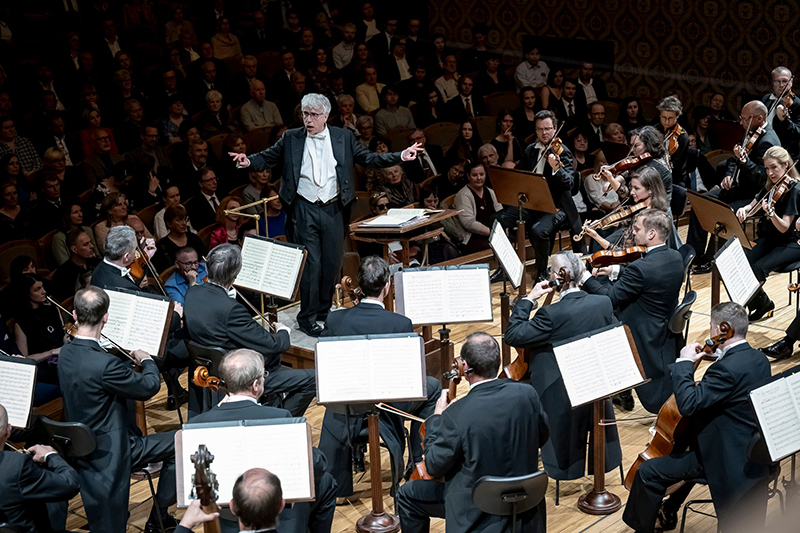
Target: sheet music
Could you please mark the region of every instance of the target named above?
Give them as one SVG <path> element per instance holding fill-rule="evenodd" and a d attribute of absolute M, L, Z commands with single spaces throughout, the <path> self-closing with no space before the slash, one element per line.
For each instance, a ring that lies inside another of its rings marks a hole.
<path fill-rule="evenodd" d="M 303 260 L 303 249 L 278 243 L 276 241 L 248 236 L 245 240 L 242 250 L 242 268 L 235 281 L 235 285 L 286 299 L 292 299 L 298 276 Z"/>
<path fill-rule="evenodd" d="M 398 272 L 394 275 L 396 303 L 398 312 L 411 319 L 415 325 L 432 324 L 446 324 L 488 321 L 492 321 L 491 293 L 488 268 L 460 268 L 456 269 L 417 269 Z"/>
<path fill-rule="evenodd" d="M 110 300 L 108 320 L 101 333 L 127 350 L 141 349 L 154 356 L 159 356 L 164 335 L 166 322 L 169 317 L 170 307 L 169 300 L 137 295 L 119 291 L 106 289 Z"/>
<path fill-rule="evenodd" d="M 363 227 L 396 227 L 406 225 L 427 218 L 426 209 L 403 209 L 395 208 L 388 210 L 386 215 L 379 216 L 372 220 L 359 225 Z"/>
<path fill-rule="evenodd" d="M 726 245 L 715 257 L 715 263 L 729 296 L 732 301 L 741 305 L 745 305 L 760 286 L 745 255 L 740 241 L 735 237 L 730 239 Z"/>
<path fill-rule="evenodd" d="M 489 239 L 489 243 L 497 258 L 500 264 L 508 276 L 511 283 L 514 288 L 518 288 L 521 282 L 524 271 L 524 266 L 517 253 L 506 235 L 503 227 L 495 220 Z"/>
<path fill-rule="evenodd" d="M 637 365 L 624 326 L 618 326 L 565 344 L 554 346 L 554 352 L 572 407 L 582 405 L 613 394 L 641 383 L 644 379 Z"/>
<path fill-rule="evenodd" d="M 0 403 L 7 409 L 9 425 L 19 428 L 27 428 L 29 420 L 35 385 L 36 365 L 10 361 L 5 356 L 0 362 L 0 374 L 3 378 L 0 382 Z"/>
<path fill-rule="evenodd" d="M 214 458 L 211 467 L 219 483 L 219 505 L 227 506 L 231 500 L 233 487 L 239 476 L 247 470 L 258 467 L 267 469 L 280 479 L 284 498 L 289 501 L 313 500 L 314 494 L 310 431 L 308 423 L 286 423 L 289 419 L 276 419 L 269 424 L 192 428 L 191 424 L 182 430 L 182 450 L 175 453 L 182 453 L 182 457 L 176 457 L 176 461 L 183 461 L 183 490 L 178 495 L 178 506 L 186 506 L 190 503 L 189 495 L 192 486 L 191 477 L 195 470 L 190 458 L 200 444 L 205 444 Z"/>
<path fill-rule="evenodd" d="M 782 378 L 751 391 L 750 396 L 764 438 L 771 458 L 773 462 L 800 450 L 800 407 L 796 393 L 800 387 L 800 374 L 795 374 L 789 378 Z"/>
<path fill-rule="evenodd" d="M 359 338 L 323 341 L 316 344 L 316 370 L 318 403 L 370 403 L 392 400 L 413 400 L 427 397 L 424 361 L 424 345 L 421 338 L 415 334 L 401 337 L 393 336 L 367 339 Z"/>

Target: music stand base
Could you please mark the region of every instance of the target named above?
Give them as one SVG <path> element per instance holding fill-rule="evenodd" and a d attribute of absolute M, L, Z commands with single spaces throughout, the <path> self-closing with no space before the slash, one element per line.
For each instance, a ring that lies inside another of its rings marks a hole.
<path fill-rule="evenodd" d="M 592 490 L 580 497 L 577 506 L 582 512 L 593 515 L 605 515 L 612 514 L 621 508 L 621 501 L 619 497 L 612 493 L 605 491 L 598 491 Z"/>
<path fill-rule="evenodd" d="M 358 520 L 356 524 L 356 532 L 361 533 L 395 533 L 400 532 L 400 522 L 397 516 L 384 512 L 377 514 L 371 512 Z"/>

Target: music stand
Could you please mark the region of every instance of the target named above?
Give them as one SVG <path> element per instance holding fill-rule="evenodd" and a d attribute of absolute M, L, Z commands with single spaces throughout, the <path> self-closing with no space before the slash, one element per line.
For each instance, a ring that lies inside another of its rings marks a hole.
<path fill-rule="evenodd" d="M 743 247 L 750 249 L 752 245 L 734 211 L 729 205 L 722 201 L 707 195 L 688 190 L 687 195 L 693 211 L 703 229 L 711 235 L 713 245 L 712 256 L 720 249 L 722 240 L 726 240 L 733 236 L 738 238 Z M 721 278 L 715 264 L 712 266 L 711 297 L 711 306 L 718 304 L 720 300 L 720 290 Z"/>
<path fill-rule="evenodd" d="M 525 240 L 525 231 L 522 213 L 523 208 L 536 211 L 554 214 L 557 212 L 547 181 L 541 174 L 493 166 L 489 168 L 489 177 L 498 202 L 505 205 L 516 206 L 519 211 L 517 223 L 517 249 L 520 259 L 524 266 L 526 263 Z M 519 294 L 522 298 L 527 292 L 527 284 L 524 274 L 519 287 Z M 538 269 L 542 265 L 537 265 Z"/>

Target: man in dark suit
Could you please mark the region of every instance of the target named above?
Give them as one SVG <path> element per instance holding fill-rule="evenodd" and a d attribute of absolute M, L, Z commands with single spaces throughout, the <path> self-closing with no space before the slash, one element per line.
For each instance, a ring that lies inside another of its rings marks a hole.
<path fill-rule="evenodd" d="M 128 226 L 114 226 L 109 232 L 106 238 L 106 254 L 104 258 L 95 268 L 92 274 L 91 285 L 102 288 L 135 290 L 133 291 L 145 290 L 150 288 L 146 276 L 138 284 L 130 274 L 130 266 L 135 261 L 136 243 L 135 231 Z"/>
<path fill-rule="evenodd" d="M 293 72 L 298 72 L 295 68 L 295 57 L 293 52 L 287 49 L 282 51 L 280 56 L 282 67 L 274 74 L 270 78 L 267 84 L 267 98 L 271 101 L 275 102 L 291 94 L 291 76 Z"/>
<path fill-rule="evenodd" d="M 570 275 L 570 282 L 561 286 L 559 302 L 543 307 L 529 320 L 530 312 L 538 307 L 537 299 L 553 290 L 547 281 L 534 285 L 530 293 L 514 307 L 505 336 L 506 342 L 512 347 L 530 349 L 529 375 L 531 383 L 541 399 L 542 406 L 550 421 L 550 440 L 542 447 L 542 462 L 549 478 L 571 481 L 587 474 L 587 439 L 589 452 L 588 472 L 593 474 L 593 406 L 589 404 L 572 409 L 553 350 L 553 344 L 584 334 L 618 324 L 610 300 L 606 296 L 586 294 L 577 286 L 585 270 L 581 261 L 571 251 L 557 253 L 551 257 L 551 280 L 559 279 L 562 267 Z M 621 463 L 622 457 L 618 433 L 615 426 L 606 426 L 605 465 L 607 472 L 616 469 Z M 604 418 L 614 420 L 614 412 L 611 403 L 607 401 Z"/>
<path fill-rule="evenodd" d="M 326 125 L 331 108 L 330 101 L 322 94 L 307 94 L 302 101 L 304 128 L 288 129 L 274 146 L 251 156 L 229 153 L 240 168 L 253 166 L 258 170 L 283 165 L 283 171 L 279 195 L 288 215 L 287 232 L 290 241 L 306 248 L 308 255 L 300 284 L 301 308 L 297 317 L 299 329 L 312 336 L 319 336 L 323 328 L 316 321 L 324 322 L 330 308 L 335 285 L 340 278 L 343 239 L 347 234 L 355 192 L 354 165 L 387 167 L 415 159 L 420 148 L 416 143 L 400 153 L 381 154 L 370 152 L 360 144 L 349 130 L 332 127 Z"/>
<path fill-rule="evenodd" d="M 384 18 L 384 29 L 379 33 L 368 40 L 367 45 L 374 60 L 380 63 L 391 53 L 391 45 L 397 31 L 398 21 L 397 17 Z"/>
<path fill-rule="evenodd" d="M 265 383 L 267 393 L 287 394 L 283 406 L 295 416 L 302 416 L 316 393 L 315 375 L 313 370 L 282 368 L 280 354 L 290 348 L 290 328 L 276 322 L 274 334 L 265 329 L 249 315 L 245 307 L 234 299 L 233 283 L 242 268 L 241 252 L 237 245 L 224 244 L 216 247 L 208 254 L 206 263 L 208 274 L 206 283 L 190 287 L 185 296 L 184 325 L 187 338 L 205 346 L 225 349 L 250 348 L 262 354 L 268 374 Z M 196 394 L 190 396 L 190 411 L 201 412 L 193 403 Z"/>
<path fill-rule="evenodd" d="M 203 229 L 216 223 L 217 212 L 220 202 L 216 194 L 218 184 L 216 173 L 206 166 L 199 171 L 198 192 L 187 202 L 186 209 L 193 228 Z"/>
<path fill-rule="evenodd" d="M 553 246 L 555 235 L 565 221 L 569 224 L 571 235 L 577 235 L 581 230 L 580 216 L 572 198 L 573 187 L 577 184 L 576 173 L 573 169 L 573 157 L 569 149 L 562 145 L 562 152 L 558 156 L 548 151 L 547 156 L 543 154 L 553 139 L 559 125 L 552 111 L 544 110 L 537 113 L 535 119 L 536 141 L 527 147 L 524 155 L 517 168 L 543 175 L 546 180 L 555 205 L 560 211 L 554 214 L 524 210 L 523 216 L 529 229 L 531 242 L 535 252 L 536 265 L 538 270 L 537 279 L 545 279 L 548 259 Z M 504 227 L 511 227 L 517 222 L 518 212 L 516 207 L 508 206 L 502 213 L 500 219 Z M 575 252 L 583 252 L 583 240 L 572 244 Z"/>
<path fill-rule="evenodd" d="M 28 233 L 32 239 L 38 239 L 55 229 L 61 229 L 63 225 L 62 205 L 69 199 L 63 198 L 60 180 L 56 174 L 42 173 L 38 175 L 37 184 L 40 192 L 37 200 L 31 203 L 27 214 L 29 222 L 28 227 Z"/>
<path fill-rule="evenodd" d="M 772 91 L 764 96 L 761 100 L 768 110 L 774 108 L 773 114 L 767 116 L 767 123 L 771 125 L 778 137 L 783 147 L 787 149 L 795 162 L 800 158 L 800 99 L 796 95 L 789 99 L 788 94 L 792 91 L 793 79 L 792 73 L 787 67 L 779 66 L 774 69 L 771 74 L 772 80 Z M 781 102 L 776 101 L 784 94 Z"/>
<path fill-rule="evenodd" d="M 184 198 L 191 198 L 199 193 L 198 184 L 200 180 L 201 171 L 211 165 L 209 159 L 213 153 L 209 153 L 208 143 L 200 137 L 198 128 L 192 124 L 183 132 L 186 136 L 186 141 L 175 146 L 171 158 L 172 166 L 175 172 L 175 184 L 179 187 L 181 194 Z M 204 226 L 192 226 L 199 230 Z"/>
<path fill-rule="evenodd" d="M 576 98 L 586 107 L 597 101 L 608 101 L 608 95 L 605 83 L 601 78 L 594 76 L 593 63 L 584 61 L 579 71 L 578 82 L 578 91 Z"/>
<path fill-rule="evenodd" d="M 68 421 L 85 423 L 93 430 L 97 443 L 97 450 L 75 462 L 81 482 L 82 500 L 92 532 L 115 532 L 125 531 L 130 488 L 129 477 L 131 472 L 152 463 L 163 461 L 156 500 L 145 528 L 147 533 L 159 530 L 158 512 L 166 528 L 178 524 L 167 512 L 169 506 L 176 502 L 174 431 L 142 437 L 136 428 L 131 426 L 125 400 L 146 401 L 159 391 L 161 382 L 157 366 L 149 354 L 140 350 L 130 352 L 137 365 L 141 365 L 141 372 L 135 372 L 128 362 L 106 352 L 99 344 L 102 329 L 108 318 L 109 297 L 101 288 L 91 286 L 76 293 L 73 314 L 78 326 L 77 337 L 62 348 L 59 358 L 58 372 Z"/>
<path fill-rule="evenodd" d="M 767 504 L 768 467 L 749 460 L 748 451 L 759 431 L 748 398 L 749 392 L 766 382 L 771 374 L 769 363 L 765 356 L 750 346 L 745 339 L 749 325 L 746 309 L 732 301 L 716 305 L 711 311 L 711 337 L 721 334 L 719 325 L 725 321 L 735 330 L 734 336 L 723 344 L 718 358 L 708 369 L 699 383 L 695 383 L 693 363 L 703 356 L 703 344 L 693 343 L 683 348 L 677 361 L 670 365 L 671 387 L 681 416 L 690 417 L 686 434 L 689 438 L 689 450 L 677 449 L 667 456 L 647 460 L 638 468 L 623 516 L 624 522 L 639 532 L 652 531 L 658 517 L 664 530 L 674 529 L 677 523 L 677 511 L 695 483 L 686 483 L 661 506 L 666 489 L 679 481 L 703 479 L 707 480 L 721 530 L 727 532 L 763 531 Z"/>
<path fill-rule="evenodd" d="M 365 296 L 356 306 L 330 313 L 321 336 L 328 337 L 377 334 L 406 333 L 414 334 L 411 319 L 385 309 L 383 302 L 391 287 L 391 276 L 388 263 L 378 256 L 370 256 L 362 260 L 358 274 L 358 283 Z M 357 416 L 349 417 L 326 409 L 320 437 L 320 449 L 328 459 L 328 470 L 336 479 L 339 497 L 353 494 L 352 468 L 353 452 L 348 444 L 362 429 L 363 417 Z M 393 415 L 380 416 L 381 434 L 392 457 L 393 481 L 398 481 L 402 472 L 402 459 L 404 446 L 403 433 L 403 420 Z M 398 409 L 424 419 L 432 414 L 441 392 L 441 387 L 438 379 L 428 376 L 426 380 L 428 401 L 406 402 L 395 402 L 390 404 Z M 420 423 L 412 422 L 410 431 L 412 443 L 411 458 L 415 464 L 422 460 L 422 447 L 419 433 Z"/>
<path fill-rule="evenodd" d="M 58 503 L 64 505 L 79 492 L 79 481 L 77 472 L 49 446 L 37 445 L 29 447 L 24 454 L 3 450 L 12 430 L 6 409 L 0 404 L 0 495 L 0 520 L 8 525 L 16 531 L 28 531 L 47 532 L 63 530 L 64 523 L 58 527 L 50 521 L 46 505 Z"/>
<path fill-rule="evenodd" d="M 225 354 L 220 366 L 220 377 L 224 381 L 228 394 L 224 402 L 210 410 L 192 418 L 191 423 L 199 423 L 286 418 L 293 416 L 287 410 L 260 405 L 256 402 L 264 394 L 264 358 L 256 351 L 242 348 Z M 311 502 L 301 502 L 283 510 L 280 515 L 280 532 L 304 533 L 309 530 L 314 531 L 330 531 L 334 515 L 336 499 L 336 483 L 332 475 L 325 472 L 326 457 L 317 448 L 313 448 L 315 487 L 315 500 Z M 227 516 L 226 509 L 221 512 L 222 532 L 227 533 L 234 533 L 238 531 L 238 525 L 233 516 Z"/>
<path fill-rule="evenodd" d="M 604 122 L 605 118 L 605 108 L 602 103 L 596 102 L 588 106 L 585 106 L 584 109 L 588 109 L 583 125 L 590 135 L 588 151 L 592 152 L 600 148 L 604 138 L 605 126 Z"/>
<path fill-rule="evenodd" d="M 427 145 L 427 140 L 423 130 L 417 129 L 410 133 L 407 140 L 409 145 L 418 144 L 422 150 L 418 152 L 416 159 L 403 163 L 402 167 L 408 178 L 414 183 L 420 183 L 426 179 L 433 176 L 445 174 L 448 170 L 443 153 L 442 148 L 436 145 Z"/>
<path fill-rule="evenodd" d="M 447 531 L 501 531 L 508 527 L 508 517 L 485 514 L 472 503 L 471 495 L 472 487 L 483 475 L 508 477 L 528 475 L 538 471 L 538 450 L 549 438 L 548 420 L 534 388 L 522 383 L 495 379 L 500 368 L 500 349 L 496 340 L 486 333 L 480 332 L 468 336 L 462 348 L 459 362 L 470 386 L 469 394 L 448 406 L 447 394 L 442 394 L 435 412 L 426 422 L 425 459 L 426 470 L 433 478 L 444 477 L 445 483 L 434 480 L 417 480 L 406 483 L 398 489 L 397 510 L 404 533 L 428 532 L 431 516 L 445 518 Z M 543 500 L 538 506 L 517 516 L 519 531 L 545 532 L 545 504 Z M 498 443 L 502 443 L 504 453 L 496 453 Z"/>
<path fill-rule="evenodd" d="M 584 102 L 580 102 L 576 99 L 577 91 L 577 80 L 573 78 L 566 78 L 564 84 L 561 100 L 551 99 L 550 110 L 555 113 L 559 123 L 565 123 L 563 131 L 566 132 L 582 124 L 588 111 Z"/>
<path fill-rule="evenodd" d="M 619 266 L 597 269 L 594 276 L 607 275 L 615 282 L 607 284 L 592 276 L 588 272 L 584 274 L 583 289 L 591 294 L 606 294 L 617 311 L 621 322 L 629 326 L 640 356 L 646 377 L 652 381 L 636 388 L 637 394 L 645 409 L 655 414 L 672 393 L 667 368 L 676 358 L 676 345 L 668 330 L 668 323 L 677 305 L 679 292 L 683 281 L 683 261 L 680 253 L 665 244 L 672 231 L 672 218 L 665 212 L 649 209 L 642 212 L 634 221 L 633 228 L 635 244 L 647 248 L 646 255 L 630 264 L 619 273 Z"/>
<path fill-rule="evenodd" d="M 205 101 L 205 97 L 208 92 L 215 89 L 225 95 L 227 90 L 227 86 L 218 75 L 218 69 L 216 63 L 211 59 L 204 59 L 200 66 L 200 77 L 192 83 L 187 85 L 185 92 L 185 105 L 189 108 L 192 113 L 196 113 L 206 108 Z M 165 109 L 162 113 L 166 112 Z"/>
<path fill-rule="evenodd" d="M 474 82 L 474 77 L 470 74 L 464 74 L 459 79 L 457 84 L 458 88 L 458 95 L 447 102 L 445 106 L 447 120 L 459 124 L 469 118 L 474 118 L 480 116 L 486 116 L 488 112 L 483 98 L 473 92 Z"/>

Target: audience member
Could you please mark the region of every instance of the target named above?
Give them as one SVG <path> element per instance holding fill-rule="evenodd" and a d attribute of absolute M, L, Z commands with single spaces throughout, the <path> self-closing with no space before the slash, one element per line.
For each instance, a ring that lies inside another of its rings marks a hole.
<path fill-rule="evenodd" d="M 493 190 L 485 186 L 487 175 L 487 168 L 482 162 L 475 162 L 467 165 L 465 170 L 467 177 L 467 184 L 455 196 L 455 209 L 459 210 L 458 218 L 459 222 L 466 231 L 460 244 L 466 254 L 483 250 L 489 247 L 489 236 L 496 213 L 502 210 L 502 205 L 498 202 Z"/>
<path fill-rule="evenodd" d="M 446 56 L 444 62 L 444 67 L 442 75 L 435 80 L 434 84 L 441 96 L 444 103 L 448 102 L 459 94 L 458 87 L 459 74 L 457 71 L 457 61 L 456 56 L 451 54 Z"/>
<path fill-rule="evenodd" d="M 395 86 L 386 85 L 381 92 L 381 108 L 375 115 L 375 132 L 379 135 L 386 135 L 389 131 L 400 128 L 415 128 L 413 117 L 409 109 L 405 107 L 398 105 L 399 95 Z"/>
<path fill-rule="evenodd" d="M 489 142 L 495 148 L 499 156 L 499 164 L 503 166 L 509 166 L 513 167 L 522 157 L 524 148 L 514 132 L 514 118 L 512 112 L 508 109 L 504 108 L 499 111 L 496 120 L 496 136 Z"/>
<path fill-rule="evenodd" d="M 83 209 L 77 201 L 73 201 L 64 203 L 63 216 L 64 220 L 62 229 L 54 236 L 51 249 L 57 264 L 61 265 L 69 259 L 71 252 L 68 242 L 68 236 L 71 231 L 78 230 L 82 230 L 88 235 L 93 249 L 97 249 L 96 242 L 92 228 L 84 223 Z"/>
<path fill-rule="evenodd" d="M 174 264 L 175 270 L 164 284 L 164 289 L 168 296 L 177 303 L 183 305 L 186 293 L 191 286 L 203 284 L 207 273 L 205 262 L 199 262 L 199 256 L 197 251 L 192 246 L 184 246 L 176 251 Z"/>
<path fill-rule="evenodd" d="M 165 237 L 169 231 L 164 220 L 165 212 L 168 207 L 181 204 L 180 190 L 177 185 L 171 184 L 167 184 L 162 191 L 162 200 L 164 204 L 164 208 L 157 212 L 154 217 L 153 223 L 155 240 L 158 241 Z M 187 231 L 194 232 L 190 222 L 187 222 Z"/>
<path fill-rule="evenodd" d="M 558 109 L 562 94 L 565 78 L 565 73 L 563 69 L 554 67 L 549 73 L 546 84 L 542 87 L 541 94 L 541 108 L 544 109 L 554 110 Z"/>
<path fill-rule="evenodd" d="M 414 183 L 420 183 L 426 179 L 430 178 L 443 172 L 445 167 L 445 160 L 441 146 L 427 144 L 427 138 L 421 129 L 416 129 L 408 135 L 407 142 L 409 146 L 419 143 L 421 149 L 414 160 L 405 162 L 402 165 L 405 172 L 409 179 Z"/>
<path fill-rule="evenodd" d="M 240 111 L 240 121 L 244 130 L 248 132 L 261 127 L 273 127 L 283 123 L 283 121 L 277 107 L 273 102 L 266 100 L 266 91 L 264 83 L 259 80 L 254 80 L 250 85 L 250 91 L 251 99 L 244 103 Z"/>
<path fill-rule="evenodd" d="M 205 247 L 199 237 L 188 230 L 188 221 L 187 210 L 179 204 L 167 208 L 164 216 L 165 224 L 169 230 L 166 236 L 157 242 L 157 250 L 152 259 L 153 264 L 159 272 L 174 264 L 177 251 L 187 246 L 193 248 L 199 257 L 203 257 L 206 252 Z"/>
<path fill-rule="evenodd" d="M 534 46 L 525 51 L 525 61 L 518 65 L 515 72 L 515 80 L 518 91 L 527 86 L 537 88 L 545 85 L 547 81 L 550 70 L 546 63 L 540 60 L 540 51 L 538 46 Z"/>
<path fill-rule="evenodd" d="M 18 135 L 14 119 L 9 116 L 4 117 L 0 117 L 0 156 L 13 153 L 18 157 L 25 177 L 31 175 L 41 167 L 41 160 L 32 142 L 26 137 Z"/>
<path fill-rule="evenodd" d="M 100 260 L 95 254 L 95 250 L 93 242 L 93 237 L 82 228 L 69 230 L 65 243 L 69 250 L 69 258 L 54 271 L 51 285 L 54 297 L 59 301 L 63 301 L 73 296 L 79 290 L 89 285 L 94 268 Z"/>
<path fill-rule="evenodd" d="M 25 239 L 27 232 L 27 216 L 20 205 L 16 185 L 10 182 L 6 182 L 0 185 L 0 195 L 2 202 L 2 207 L 0 207 L 0 243 Z"/>
<path fill-rule="evenodd" d="M 445 154 L 445 158 L 448 163 L 452 163 L 459 160 L 477 161 L 477 151 L 483 143 L 475 121 L 470 118 L 465 120 L 461 121 L 458 135 L 453 143 Z"/>
<path fill-rule="evenodd" d="M 216 221 L 217 227 L 210 233 L 209 250 L 210 250 L 221 244 L 231 243 L 236 245 L 238 233 L 238 229 L 244 219 L 237 213 L 226 213 L 227 210 L 234 210 L 242 205 L 240 198 L 228 196 L 222 199 L 216 213 Z"/>
<path fill-rule="evenodd" d="M 213 224 L 216 219 L 217 209 L 221 203 L 216 196 L 217 186 L 217 177 L 215 172 L 208 168 L 204 168 L 199 171 L 199 177 L 198 184 L 199 192 L 192 197 L 185 206 L 190 220 L 195 228 L 202 229 Z"/>

